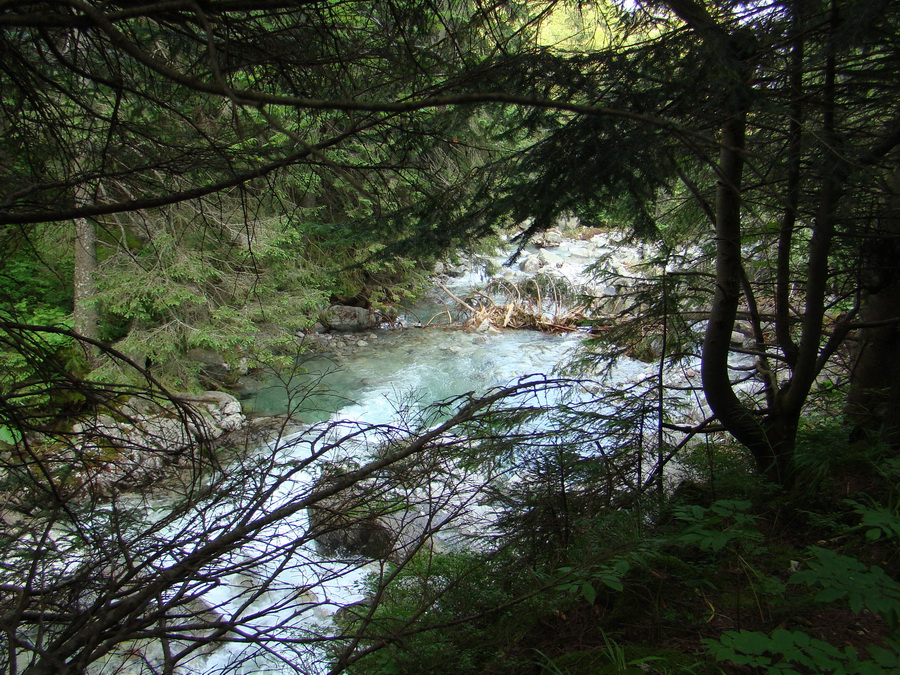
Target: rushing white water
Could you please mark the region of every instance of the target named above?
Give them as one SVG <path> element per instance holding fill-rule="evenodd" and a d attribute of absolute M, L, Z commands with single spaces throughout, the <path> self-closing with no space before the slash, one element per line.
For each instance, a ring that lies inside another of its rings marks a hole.
<path fill-rule="evenodd" d="M 130 495 L 84 516 L 87 532 L 56 526 L 53 532 L 59 565 L 48 567 L 48 574 L 67 576 L 98 562 L 114 584 L 123 570 L 122 597 L 130 597 L 144 580 L 175 579 L 144 606 L 149 614 L 158 602 L 167 618 L 157 631 L 166 638 L 147 637 L 118 643 L 89 671 L 96 674 L 170 672 L 185 674 L 328 673 L 335 658 L 335 615 L 371 593 L 370 575 L 382 574 L 419 544 L 432 551 L 451 551 L 489 541 L 502 507 L 483 499 L 488 489 L 504 490 L 526 479 L 512 460 L 467 462 L 481 450 L 464 429 L 451 429 L 410 463 L 392 462 L 390 472 L 373 473 L 357 483 L 357 495 L 379 501 L 377 516 L 396 537 L 386 555 L 323 549 L 320 534 L 330 526 L 312 523 L 307 499 L 318 498 L 330 469 L 344 472 L 433 428 L 454 412 L 451 405 L 419 427 L 407 423 L 436 402 L 470 393 L 476 396 L 520 382 L 527 376 L 550 376 L 571 358 L 587 335 L 577 332 L 558 335 L 485 326 L 434 325 L 431 315 L 452 316 L 453 296 L 469 298 L 487 278 L 476 269 L 442 283 L 427 303 L 402 316 L 403 328 L 387 327 L 340 339 L 343 346 L 329 355 L 307 359 L 289 382 L 273 377 L 246 402 L 245 411 L 262 415 L 290 415 L 304 430 L 235 459 L 209 480 L 210 493 L 191 483 L 180 510 L 178 492 Z M 522 408 L 551 408 L 565 395 L 564 385 L 542 382 L 503 402 L 512 419 Z M 532 457 L 565 444 L 568 436 L 541 439 L 543 421 L 529 418 L 511 433 Z M 574 252 L 557 251 L 551 271 L 577 286 L 580 267 L 590 260 L 584 244 L 574 242 Z M 193 568 L 179 571 L 178 564 L 247 523 L 260 523 L 234 545 L 224 545 Z M 656 374 L 656 365 L 621 359 L 606 384 L 634 382 Z M 577 428 L 581 418 L 570 428 L 559 426 L 576 444 L 600 448 L 603 431 Z M 573 386 L 571 401 L 592 400 L 600 385 Z M 497 275 L 510 283 L 527 275 L 506 268 Z M 125 536 L 109 545 L 109 534 L 121 527 Z M 163 665 L 184 649 L 173 672 Z M 330 508 L 327 502 L 314 502 L 316 508 Z M 227 633 L 213 632 L 227 622 Z"/>
<path fill-rule="evenodd" d="M 341 355 L 317 357 L 303 362 L 304 372 L 286 383 L 271 380 L 245 405 L 249 411 L 291 415 L 307 423 L 322 421 L 376 424 L 389 423 L 440 400 L 469 392 L 481 394 L 494 387 L 508 385 L 531 373 L 551 374 L 558 364 L 567 362 L 585 335 L 581 334 L 552 335 L 540 332 L 490 329 L 479 332 L 448 326 L 371 330 L 353 341 L 353 349 Z M 377 565 L 321 559 L 312 540 L 306 542 L 291 554 L 305 563 L 290 566 L 277 573 L 277 581 L 247 607 L 243 606 L 253 581 L 234 575 L 204 595 L 205 602 L 223 613 L 260 611 L 260 623 L 299 637 L 305 634 L 327 635 L 331 615 L 340 607 L 362 600 L 361 582 Z M 288 646 L 283 653 L 248 654 L 246 646 L 228 643 L 193 664 L 192 671 L 211 673 L 301 672 L 314 673 L 327 672 L 327 659 L 320 648 L 295 649 Z M 462 474 L 448 479 L 445 475 L 426 488 L 454 519 L 467 510 L 477 513 L 476 503 L 465 504 L 482 483 Z M 298 533 L 309 530 L 309 516 L 303 508 L 255 543 L 257 549 L 246 554 L 260 558 L 286 544 Z M 319 474 L 315 464 L 278 486 L 271 498 L 270 509 L 308 491 Z M 453 280 L 453 292 L 463 294 L 483 277 L 478 272 Z M 309 611 L 297 616 L 296 589 L 308 589 Z M 281 444 L 289 449 L 285 457 L 306 452 L 302 444 L 290 447 L 299 437 L 282 439 Z M 419 308 L 405 320 L 440 309 L 433 304 Z M 273 570 L 256 570 L 262 578 L 271 575 Z"/>
<path fill-rule="evenodd" d="M 486 279 L 479 270 L 444 282 L 450 293 L 441 290 L 402 318 L 403 328 L 381 328 L 341 340 L 343 346 L 332 354 L 305 359 L 301 371 L 289 380 L 272 378 L 245 403 L 245 411 L 261 415 L 289 415 L 306 429 L 258 450 L 234 474 L 257 478 L 258 484 L 232 486 L 234 493 L 209 508 L 193 511 L 167 524 L 157 537 L 181 537 L 189 551 L 193 538 L 211 537 L 251 512 L 256 518 L 288 509 L 287 514 L 260 529 L 253 538 L 218 562 L 226 572 L 210 571 L 211 583 L 196 582 L 191 591 L 212 614 L 233 619 L 238 630 L 179 665 L 178 673 L 251 675 L 257 673 L 329 673 L 337 647 L 328 644 L 335 630 L 334 616 L 343 608 L 366 599 L 366 577 L 389 570 L 388 563 L 357 556 L 326 555 L 308 533 L 314 529 L 307 507 L 290 508 L 322 486 L 323 466 L 350 466 L 372 460 L 373 452 L 394 440 L 409 441 L 397 428 L 436 402 L 466 394 L 481 395 L 494 388 L 510 386 L 528 375 L 551 376 L 573 356 L 586 334 L 575 332 L 558 335 L 526 330 L 506 330 L 483 325 L 476 329 L 430 321 L 432 314 L 450 318 L 455 301 L 446 296 L 470 297 Z M 496 515 L 479 500 L 489 480 L 480 468 L 467 470 L 451 459 L 438 460 L 402 495 L 402 480 L 379 493 L 376 485 L 373 499 L 398 499 L 402 504 L 396 512 L 381 512 L 405 541 L 395 551 L 425 540 L 433 550 L 450 550 L 459 545 L 470 545 L 472 532 L 489 533 Z M 621 358 L 603 383 L 610 388 L 656 376 L 659 366 Z M 590 261 L 587 246 L 574 241 L 571 251 L 559 251 L 554 270 L 577 286 L 582 265 Z M 96 672 L 146 672 L 115 655 Z M 575 429 L 574 442 L 600 445 L 603 431 Z M 635 465 L 638 486 L 656 459 L 640 455 Z M 157 644 L 141 644 L 142 658 L 159 663 L 162 656 Z M 526 405 L 559 401 L 562 391 L 542 395 L 532 392 Z M 600 385 L 573 389 L 573 401 L 593 399 Z M 682 382 L 697 363 L 682 363 L 666 374 Z M 521 477 L 501 467 L 501 479 L 511 485 Z M 500 274 L 511 282 L 523 276 L 518 271 L 506 270 Z M 699 408 L 699 402 L 684 392 L 682 402 Z M 451 437 L 447 447 L 467 445 Z M 175 555 L 158 563 L 161 567 L 177 560 Z M 157 516 L 167 511 L 164 503 L 157 505 Z M 531 427 L 518 429 L 529 438 Z M 652 412 L 644 419 L 653 425 Z"/>

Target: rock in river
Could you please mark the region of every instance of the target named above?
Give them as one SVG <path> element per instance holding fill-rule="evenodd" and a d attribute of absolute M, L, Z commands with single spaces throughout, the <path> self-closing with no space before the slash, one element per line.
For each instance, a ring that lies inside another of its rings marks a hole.
<path fill-rule="evenodd" d="M 370 329 L 378 325 L 378 315 L 371 310 L 360 307 L 345 305 L 332 305 L 323 311 L 320 317 L 320 321 L 331 330 L 349 332 L 356 332 Z"/>

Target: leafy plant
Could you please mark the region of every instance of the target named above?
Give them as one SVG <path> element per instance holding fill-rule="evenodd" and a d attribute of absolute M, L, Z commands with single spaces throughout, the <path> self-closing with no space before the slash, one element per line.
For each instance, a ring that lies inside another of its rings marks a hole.
<path fill-rule="evenodd" d="M 672 538 L 675 545 L 692 546 L 716 556 L 724 555 L 729 565 L 741 571 L 746 579 L 760 619 L 765 619 L 768 608 L 763 599 L 778 596 L 783 590 L 783 585 L 779 579 L 764 572 L 755 560 L 767 550 L 763 543 L 763 536 L 756 526 L 759 517 L 745 512 L 752 504 L 744 500 L 718 500 L 708 508 L 695 505 L 681 507 L 675 510 L 676 517 L 685 522 L 686 526 Z M 707 576 L 693 582 L 698 586 L 713 586 Z M 737 587 L 737 610 L 740 611 L 740 587 Z"/>
<path fill-rule="evenodd" d="M 813 638 L 803 632 L 776 629 L 769 635 L 755 631 L 726 631 L 719 640 L 706 639 L 702 641 L 717 659 L 740 665 L 764 669 L 768 673 L 779 673 L 785 675 L 800 675 L 805 672 L 868 675 L 895 673 L 900 665 L 896 654 L 886 650 L 873 650 L 875 658 L 871 660 L 861 660 L 858 651 L 852 647 L 841 649 L 821 640 Z"/>
<path fill-rule="evenodd" d="M 587 573 L 582 572 L 583 577 L 574 579 L 561 584 L 555 588 L 561 591 L 582 596 L 590 604 L 594 604 L 597 597 L 598 584 L 619 592 L 625 590 L 621 579 L 630 570 L 630 563 L 624 559 L 620 559 L 610 565 L 591 568 Z M 559 574 L 568 575 L 575 573 L 576 567 L 563 567 L 558 570 Z"/>
<path fill-rule="evenodd" d="M 717 659 L 751 667 L 762 668 L 771 673 L 798 674 L 804 672 L 841 673 L 865 675 L 896 672 L 900 665 L 900 651 L 896 642 L 890 641 L 884 646 L 868 647 L 870 659 L 863 659 L 855 648 L 849 646 L 842 649 L 801 631 L 792 631 L 779 628 L 768 634 L 757 631 L 727 631 L 718 639 L 706 639 L 702 641 Z M 896 630 L 900 613 L 900 583 L 892 579 L 879 567 L 866 565 L 858 560 L 824 548 L 810 547 L 807 568 L 794 573 L 788 583 L 802 585 L 819 590 L 813 600 L 827 603 L 846 599 L 851 610 L 858 613 L 865 608 L 880 615 L 892 629 Z"/>
<path fill-rule="evenodd" d="M 721 500 L 714 502 L 708 509 L 697 504 L 675 508 L 675 517 L 687 524 L 674 539 L 675 543 L 686 546 L 695 546 L 704 551 L 718 552 L 728 547 L 757 548 L 762 540 L 762 534 L 755 528 L 757 517 L 745 512 L 751 505 L 750 501 L 738 500 Z"/>
<path fill-rule="evenodd" d="M 514 610 L 496 611 L 527 590 L 534 579 L 527 575 L 515 575 L 512 571 L 513 559 L 493 558 L 474 553 L 437 554 L 421 551 L 400 568 L 390 566 L 380 574 L 372 574 L 366 582 L 367 596 L 380 599 L 372 612 L 365 608 L 355 616 L 347 616 L 349 633 L 361 636 L 363 645 L 371 651 L 352 664 L 346 671 L 363 675 L 419 672 L 442 673 L 479 672 L 507 646 L 513 644 L 530 629 L 535 617 L 546 614 L 548 597 L 536 596 L 517 605 Z M 515 658 L 507 657 L 500 672 L 517 672 Z M 391 638 L 408 633 L 401 641 Z"/>
<path fill-rule="evenodd" d="M 868 506 L 852 500 L 845 500 L 861 518 L 861 522 L 857 529 L 864 529 L 866 538 L 871 541 L 900 539 L 900 514 L 896 505 L 886 506 L 875 504 Z"/>
<path fill-rule="evenodd" d="M 648 664 L 663 661 L 663 657 L 655 656 L 647 656 L 632 658 L 628 658 L 625 649 L 607 634 L 601 631 L 604 644 L 603 648 L 591 653 L 590 672 L 595 675 L 643 675 L 648 672 Z M 541 664 L 543 672 L 549 675 L 568 675 L 572 672 L 569 668 L 563 669 L 565 662 L 562 666 L 538 650 L 534 650 L 546 660 Z"/>
<path fill-rule="evenodd" d="M 808 569 L 801 570 L 793 574 L 788 583 L 802 584 L 812 588 L 820 588 L 814 600 L 821 602 L 831 602 L 846 598 L 851 610 L 858 613 L 865 608 L 880 615 L 895 630 L 900 616 L 900 584 L 889 576 L 878 566 L 868 567 L 858 560 L 821 547 L 809 547 L 811 558 L 807 563 Z"/>

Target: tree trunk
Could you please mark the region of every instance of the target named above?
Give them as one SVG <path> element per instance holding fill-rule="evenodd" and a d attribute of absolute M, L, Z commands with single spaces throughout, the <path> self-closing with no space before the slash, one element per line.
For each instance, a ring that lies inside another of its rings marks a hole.
<path fill-rule="evenodd" d="M 800 409 L 778 407 L 779 396 L 772 397 L 773 404 L 765 417 L 748 408 L 738 397 L 733 386 L 729 367 L 730 341 L 742 293 L 743 265 L 741 212 L 743 207 L 742 184 L 745 158 L 746 122 L 751 103 L 750 88 L 756 44 L 752 36 L 743 31 L 726 32 L 717 24 L 702 4 L 691 0 L 669 0 L 668 5 L 706 41 L 712 53 L 724 63 L 732 88 L 724 112 L 718 161 L 716 166 L 717 180 L 715 215 L 716 256 L 715 287 L 702 349 L 701 374 L 704 395 L 711 410 L 725 429 L 753 454 L 759 471 L 778 485 L 785 486 L 790 482 L 790 470 Z"/>
<path fill-rule="evenodd" d="M 95 222 L 86 218 L 77 218 L 75 222 L 74 257 L 74 329 L 76 333 L 95 340 L 99 338 L 99 311 L 95 302 L 97 261 L 97 235 Z M 83 205 L 90 202 L 90 194 L 84 186 L 77 186 L 75 197 L 76 205 Z"/>
<path fill-rule="evenodd" d="M 864 294 L 860 315 L 861 322 L 869 325 L 858 332 L 854 366 L 851 375 L 851 385 L 846 412 L 855 438 L 869 436 L 883 441 L 895 448 L 900 448 L 900 225 L 900 155 L 894 155 L 894 172 L 889 181 L 883 210 L 878 221 L 878 230 L 864 254 L 862 287 Z"/>
<path fill-rule="evenodd" d="M 748 409 L 738 398 L 731 381 L 729 369 L 730 342 L 741 294 L 743 267 L 741 244 L 741 190 L 745 128 L 744 111 L 738 111 L 723 127 L 718 167 L 719 181 L 716 197 L 716 283 L 703 345 L 701 372 L 704 393 L 711 410 L 729 433 L 750 450 L 761 473 L 778 485 L 789 484 L 790 460 L 793 453 L 798 419 L 774 406 L 765 420 Z"/>

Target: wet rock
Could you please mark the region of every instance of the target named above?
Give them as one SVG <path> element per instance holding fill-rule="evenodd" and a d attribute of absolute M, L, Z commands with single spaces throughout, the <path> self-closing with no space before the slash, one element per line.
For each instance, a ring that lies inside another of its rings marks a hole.
<path fill-rule="evenodd" d="M 257 448 L 268 443 L 275 443 L 279 438 L 293 434 L 301 430 L 305 426 L 298 422 L 282 417 L 260 417 L 250 419 L 239 429 L 225 433 L 216 440 L 216 447 L 228 450 L 245 451 Z"/>
<path fill-rule="evenodd" d="M 536 247 L 557 247 L 564 242 L 564 237 L 562 233 L 554 229 L 550 229 L 537 236 L 532 240 Z"/>
<path fill-rule="evenodd" d="M 333 305 L 322 312 L 319 319 L 325 326 L 332 330 L 346 332 L 357 332 L 370 329 L 378 325 L 378 319 L 376 313 L 370 310 L 360 307 L 345 305 Z"/>
<path fill-rule="evenodd" d="M 187 402 L 200 404 L 208 414 L 203 423 L 197 426 L 196 433 L 206 440 L 214 440 L 224 433 L 242 428 L 246 422 L 240 403 L 233 395 L 224 392 L 214 391 L 208 391 L 201 394 L 193 395 L 180 395 L 180 399 Z"/>
<path fill-rule="evenodd" d="M 393 537 L 387 527 L 376 518 L 361 519 L 345 514 L 330 514 L 310 509 L 310 525 L 313 531 L 319 530 L 323 531 L 315 539 L 317 549 L 320 555 L 328 557 L 333 556 L 363 557 L 375 559 L 388 559 L 394 547 Z"/>
<path fill-rule="evenodd" d="M 200 364 L 200 369 L 201 375 L 214 382 L 229 384 L 236 378 L 236 373 L 232 372 L 232 368 L 219 353 L 211 350 L 199 348 L 195 348 L 187 351 L 185 358 L 190 361 Z"/>
<path fill-rule="evenodd" d="M 523 252 L 520 258 L 519 269 L 527 274 L 535 274 L 540 270 L 543 264 L 539 257 L 531 254 L 527 252 Z"/>
<path fill-rule="evenodd" d="M 373 497 L 364 481 L 321 500 L 307 509 L 309 518 L 309 531 L 320 554 L 324 556 L 363 557 L 386 560 L 394 549 L 395 538 L 381 519 L 373 504 Z M 337 463 L 325 467 L 315 487 L 327 489 L 341 473 L 354 467 Z"/>
<path fill-rule="evenodd" d="M 561 267 L 564 263 L 564 259 L 559 255 L 545 250 L 541 250 L 538 255 L 538 258 L 542 264 L 542 266 L 547 266 L 557 268 Z"/>
<path fill-rule="evenodd" d="M 199 394 L 182 394 L 177 398 L 190 409 L 180 408 L 157 401 L 136 398 L 123 404 L 117 415 L 99 414 L 82 418 L 71 429 L 79 440 L 73 449 L 75 459 L 74 479 L 94 495 L 108 496 L 120 491 L 147 485 L 157 480 L 170 464 L 177 463 L 182 455 L 187 455 L 200 444 L 212 442 L 225 434 L 242 429 L 247 423 L 240 404 L 234 396 L 223 392 L 210 391 Z"/>
<path fill-rule="evenodd" d="M 750 322 L 741 320 L 735 322 L 734 327 L 734 331 L 742 335 L 746 338 L 751 339 L 754 337 L 754 332 L 753 327 Z"/>

